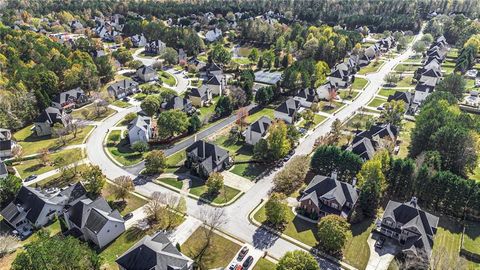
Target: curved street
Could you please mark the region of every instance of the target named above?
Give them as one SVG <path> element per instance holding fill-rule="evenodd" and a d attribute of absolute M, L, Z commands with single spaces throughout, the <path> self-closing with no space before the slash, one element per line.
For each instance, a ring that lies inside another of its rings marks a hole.
<path fill-rule="evenodd" d="M 222 227 L 222 231 L 232 235 L 241 240 L 252 245 L 256 248 L 267 252 L 274 257 L 279 258 L 286 252 L 291 250 L 300 249 L 300 247 L 250 223 L 248 219 L 249 214 L 263 199 L 267 198 L 269 190 L 273 187 L 273 179 L 277 172 L 273 172 L 260 180 L 248 191 L 234 203 L 224 208 L 229 221 Z M 406 51 L 392 59 L 386 61 L 378 71 L 365 76 L 369 83 L 356 99 L 345 106 L 333 116 L 327 119 L 303 140 L 296 149 L 296 155 L 308 155 L 312 150 L 316 139 L 328 133 L 334 120 L 338 119 L 345 121 L 363 106 L 369 102 L 384 83 L 384 77 L 399 63 L 407 59 L 413 52 L 410 45 Z M 109 158 L 103 149 L 105 137 L 109 129 L 113 127 L 129 113 L 139 111 L 139 105 L 124 109 L 120 109 L 117 113 L 98 125 L 89 138 L 86 144 L 86 150 L 88 158 L 92 164 L 98 165 L 109 179 L 113 179 L 119 176 L 127 175 L 135 179 L 143 166 L 143 164 L 128 168 L 119 167 Z M 212 207 L 185 196 L 187 203 L 187 212 L 190 217 L 201 219 L 201 209 L 205 207 Z M 148 181 L 145 185 L 136 186 L 136 192 L 147 197 L 156 191 L 165 192 L 174 192 L 168 189 Z M 235 120 L 233 116 L 197 134 L 198 140 L 219 130 Z M 191 137 L 166 150 L 167 156 L 183 149 L 192 143 L 195 138 Z M 188 86 L 188 79 L 177 72 L 175 76 L 178 82 L 175 88 L 178 92 L 184 92 Z M 322 259 L 320 263 L 324 269 L 339 269 L 336 265 Z M 139 49 L 135 54 L 135 59 L 141 60 L 145 64 L 152 64 L 155 59 L 139 58 Z M 418 34 L 411 44 L 420 38 L 423 34 Z"/>

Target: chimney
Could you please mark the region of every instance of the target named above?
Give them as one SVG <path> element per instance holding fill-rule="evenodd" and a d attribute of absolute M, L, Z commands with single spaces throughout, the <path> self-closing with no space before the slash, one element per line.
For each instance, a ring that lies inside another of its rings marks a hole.
<path fill-rule="evenodd" d="M 334 170 L 333 172 L 332 170 L 331 177 L 333 180 L 337 180 L 337 171 Z"/>
<path fill-rule="evenodd" d="M 357 182 L 357 178 L 355 176 L 352 180 L 352 186 L 355 187 Z"/>
<path fill-rule="evenodd" d="M 410 201 L 410 204 L 415 207 L 417 207 L 417 197 L 412 197 Z"/>

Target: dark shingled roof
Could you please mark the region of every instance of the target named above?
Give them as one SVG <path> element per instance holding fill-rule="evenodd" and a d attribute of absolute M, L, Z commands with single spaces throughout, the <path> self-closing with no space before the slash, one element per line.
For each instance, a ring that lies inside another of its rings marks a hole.
<path fill-rule="evenodd" d="M 309 102 L 314 102 L 317 95 L 315 89 L 303 89 L 302 91 L 301 89 L 297 95 L 297 97 L 298 97 L 302 98 Z"/>
<path fill-rule="evenodd" d="M 8 172 L 7 168 L 4 162 L 0 161 L 0 175 L 7 174 Z"/>
<path fill-rule="evenodd" d="M 85 226 L 87 228 L 92 232 L 96 234 L 102 229 L 107 222 L 108 220 L 105 216 L 100 213 L 97 209 L 93 208 L 92 208 L 90 212 L 86 221 Z"/>
<path fill-rule="evenodd" d="M 46 203 L 43 199 L 42 200 L 34 189 L 28 187 L 22 186 L 19 191 L 13 202 L 6 208 L 1 213 L 4 218 L 8 221 L 10 221 L 18 215 L 18 209 L 14 210 L 13 208 L 17 206 L 21 206 L 27 212 L 28 212 L 26 217 L 30 222 L 35 223 L 43 208 Z M 14 207 L 11 207 L 12 203 Z"/>
<path fill-rule="evenodd" d="M 186 152 L 194 155 L 200 158 L 202 161 L 201 163 L 208 172 L 212 172 L 214 168 L 217 168 L 225 159 L 229 155 L 228 151 L 214 144 L 208 143 L 202 140 L 199 140 L 194 143 L 188 147 L 187 146 Z"/>
<path fill-rule="evenodd" d="M 269 118 L 265 116 L 262 116 L 262 117 L 250 125 L 250 129 L 251 131 L 259 133 L 263 135 L 264 134 L 265 134 L 272 122 L 273 121 Z"/>
<path fill-rule="evenodd" d="M 392 101 L 393 100 L 399 101 L 403 101 L 407 104 L 411 104 L 410 103 L 412 100 L 412 93 L 408 92 L 396 91 L 394 94 L 389 96 L 388 98 L 388 102 Z"/>
<path fill-rule="evenodd" d="M 0 141 L 0 151 L 3 150 L 11 150 L 12 145 L 12 141 L 10 140 L 3 140 L 5 141 Z"/>
<path fill-rule="evenodd" d="M 278 111 L 290 115 L 288 116 L 293 116 L 297 111 L 300 107 L 300 101 L 295 100 L 292 98 L 290 98 L 284 102 L 278 107 L 277 106 L 276 111 Z"/>

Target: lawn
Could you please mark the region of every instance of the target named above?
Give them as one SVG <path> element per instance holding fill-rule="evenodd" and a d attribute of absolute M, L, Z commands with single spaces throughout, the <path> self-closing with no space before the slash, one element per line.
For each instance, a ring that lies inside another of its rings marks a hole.
<path fill-rule="evenodd" d="M 113 188 L 113 184 L 107 183 L 102 190 L 102 196 L 107 200 L 109 204 L 113 209 L 117 209 L 122 215 L 129 213 L 141 207 L 147 203 L 147 201 L 139 197 L 129 193 L 124 202 L 120 199 L 115 198 L 114 194 L 112 190 Z"/>
<path fill-rule="evenodd" d="M 361 90 L 367 85 L 368 81 L 367 79 L 361 78 L 355 78 L 355 80 L 352 85 L 352 88 L 356 90 Z"/>
<path fill-rule="evenodd" d="M 205 238 L 205 228 L 199 227 L 187 240 L 181 247 L 181 252 L 196 261 L 200 264 L 202 269 L 208 269 L 226 267 L 228 263 L 232 260 L 241 247 L 241 246 L 215 233 L 211 239 L 211 243 L 204 253 L 202 261 L 198 262 L 198 255 L 204 246 Z"/>
<path fill-rule="evenodd" d="M 24 178 L 30 175 L 34 174 L 38 175 L 52 170 L 56 169 L 54 163 L 55 159 L 61 157 L 68 161 L 69 164 L 82 159 L 82 151 L 78 149 L 68 149 L 70 150 L 65 150 L 54 153 L 48 155 L 50 160 L 48 164 L 45 164 L 38 158 L 23 161 L 19 163 L 15 163 L 14 165 L 20 175 L 21 178 Z"/>
<path fill-rule="evenodd" d="M 415 72 L 420 66 L 421 68 L 421 64 L 416 64 L 410 63 L 408 64 L 399 64 L 396 66 L 395 66 L 394 70 L 398 72 Z"/>
<path fill-rule="evenodd" d="M 135 151 L 131 149 L 127 138 L 124 138 L 119 141 L 115 143 L 111 141 L 112 135 L 118 135 L 122 132 L 119 130 L 114 130 L 110 132 L 108 139 L 107 149 L 114 159 L 123 165 L 128 166 L 136 164 L 143 160 L 143 154 Z"/>
<path fill-rule="evenodd" d="M 216 194 L 209 194 L 207 191 L 208 189 L 204 181 L 197 181 L 193 180 L 192 185 L 189 191 L 189 193 L 193 195 L 214 203 L 218 204 L 222 204 L 227 203 L 240 193 L 240 191 L 226 185 Z"/>
<path fill-rule="evenodd" d="M 355 130 L 355 126 L 357 122 L 359 126 L 358 128 L 361 129 L 365 129 L 366 127 L 367 122 L 374 118 L 376 116 L 364 114 L 358 113 L 357 113 L 346 123 L 346 127 L 350 129 Z"/>
<path fill-rule="evenodd" d="M 36 183 L 35 185 L 40 187 L 43 188 L 50 188 L 52 187 L 57 188 L 61 188 L 67 186 L 67 185 L 75 183 L 83 179 L 81 175 L 81 173 L 87 169 L 89 165 L 85 164 L 82 164 L 77 167 L 77 171 L 76 175 L 73 176 L 68 178 L 63 177 L 62 178 L 60 173 L 54 175 L 44 179 Z"/>
<path fill-rule="evenodd" d="M 200 113 L 200 116 L 199 116 L 202 122 L 203 122 L 206 117 L 212 116 L 215 112 L 215 105 L 218 101 L 220 97 L 218 96 L 216 97 L 214 97 L 211 104 L 207 107 L 207 106 L 202 107 L 198 109 Z"/>
<path fill-rule="evenodd" d="M 350 100 L 356 98 L 360 93 L 361 92 L 345 90 L 341 90 L 339 93 L 339 96 L 344 100 Z"/>
<path fill-rule="evenodd" d="M 464 248 L 469 251 L 480 255 L 480 225 L 479 223 L 471 222 L 467 222 L 465 230 L 464 239 Z"/>
<path fill-rule="evenodd" d="M 260 258 L 255 265 L 253 269 L 254 270 L 273 270 L 276 268 L 276 264 L 264 258 Z"/>
<path fill-rule="evenodd" d="M 462 229 L 460 225 L 454 220 L 442 216 L 440 219 L 436 235 L 435 236 L 435 242 L 432 253 L 432 258 L 436 254 L 443 254 L 436 256 L 450 256 L 454 258 L 459 257 L 459 250 L 461 238 Z M 438 269 L 452 269 L 456 267 L 444 265 L 438 265 Z"/>
<path fill-rule="evenodd" d="M 396 91 L 405 92 L 405 90 L 397 89 L 390 89 L 382 88 L 378 93 L 378 95 L 380 95 L 388 98 L 389 96 L 394 94 Z"/>
<path fill-rule="evenodd" d="M 370 73 L 374 73 L 378 71 L 382 65 L 383 63 L 383 61 L 375 61 L 377 60 L 373 61 L 368 65 L 364 67 L 362 67 L 358 73 L 360 75 L 364 75 Z"/>
<path fill-rule="evenodd" d="M 186 158 L 186 154 L 185 151 L 180 151 L 176 153 L 167 157 L 167 165 L 171 166 L 175 166 L 179 164 L 181 162 Z"/>
<path fill-rule="evenodd" d="M 252 49 L 253 48 L 247 47 L 240 47 L 237 52 L 240 57 L 247 57 L 249 56 Z"/>
<path fill-rule="evenodd" d="M 370 254 L 370 250 L 367 241 L 372 229 L 375 225 L 373 220 L 367 219 L 359 223 L 351 225 L 351 229 L 352 237 L 348 239 L 348 240 L 344 247 L 343 252 L 344 260 L 350 264 L 358 269 L 365 269 L 367 265 Z"/>
<path fill-rule="evenodd" d="M 313 121 L 312 123 L 308 123 L 303 119 L 298 125 L 301 127 L 308 129 L 315 127 L 315 126 L 323 121 L 326 117 L 322 115 L 315 114 L 314 117 Z"/>
<path fill-rule="evenodd" d="M 160 78 L 162 81 L 164 83 L 171 87 L 176 86 L 176 80 L 173 75 L 165 71 L 159 71 Z"/>
<path fill-rule="evenodd" d="M 443 74 L 444 76 L 449 74 L 453 73 L 453 72 L 455 68 L 455 63 L 450 63 L 446 62 L 441 64 L 441 69 L 444 74 Z"/>
<path fill-rule="evenodd" d="M 40 150 L 47 148 L 51 151 L 64 147 L 58 143 L 57 138 L 50 136 L 45 136 L 39 137 L 35 135 L 34 130 L 30 130 L 31 126 L 28 126 L 16 132 L 15 132 L 13 136 L 18 143 L 22 146 L 24 156 L 25 155 L 29 155 L 40 152 Z M 83 144 L 84 141 L 89 133 L 94 127 L 92 126 L 86 126 L 78 130 L 76 137 L 73 136 L 73 134 L 68 134 L 66 137 L 66 146 L 72 145 Z"/>
<path fill-rule="evenodd" d="M 366 106 L 368 106 L 376 108 L 387 102 L 387 100 L 386 99 L 375 98 Z"/>
<path fill-rule="evenodd" d="M 316 237 L 317 233 L 317 225 L 306 221 L 295 216 L 292 211 L 288 211 L 288 216 L 287 218 L 288 222 L 285 227 L 283 233 L 312 247 L 317 245 L 318 241 Z M 262 206 L 259 211 L 255 212 L 254 219 L 261 223 L 265 222 L 266 218 L 265 211 L 265 206 Z"/>
<path fill-rule="evenodd" d="M 342 103 L 335 101 L 331 102 L 325 102 L 323 103 L 323 107 L 321 109 L 322 112 L 327 113 L 332 113 L 338 111 L 343 105 Z"/>
<path fill-rule="evenodd" d="M 130 103 L 120 100 L 116 100 L 110 104 L 112 104 L 112 105 L 122 108 L 126 108 L 132 106 Z"/>
<path fill-rule="evenodd" d="M 458 53 L 459 53 L 458 49 L 454 48 L 453 48 L 449 50 L 446 56 L 446 58 L 455 59 L 458 57 Z"/>
<path fill-rule="evenodd" d="M 183 182 L 178 180 L 177 178 L 159 178 L 158 181 L 170 186 L 172 186 L 178 189 L 182 189 L 183 185 Z"/>
<path fill-rule="evenodd" d="M 244 177 L 248 179 L 253 180 L 265 170 L 265 166 L 264 164 L 252 163 L 241 163 L 234 165 L 230 171 L 231 172 L 240 176 Z"/>
<path fill-rule="evenodd" d="M 250 123 L 250 124 L 261 118 L 262 116 L 266 116 L 273 120 L 274 118 L 274 109 L 270 108 L 266 107 L 268 108 L 263 108 L 263 109 L 257 112 L 250 115 L 246 118 L 246 122 Z"/>
<path fill-rule="evenodd" d="M 405 74 L 402 79 L 398 82 L 396 83 L 396 87 L 414 87 L 414 84 L 413 86 L 412 81 L 413 75 L 409 75 L 405 76 Z"/>
<path fill-rule="evenodd" d="M 415 126 L 415 122 L 404 120 L 403 119 L 403 124 L 402 129 L 398 138 L 400 142 L 400 147 L 398 155 L 399 157 L 404 158 L 408 155 L 408 148 L 410 144 L 411 140 L 411 132 L 412 130 Z"/>
<path fill-rule="evenodd" d="M 241 57 L 237 58 L 232 58 L 232 60 L 233 62 L 238 64 L 241 65 L 247 65 L 252 63 L 251 60 L 245 57 Z"/>
<path fill-rule="evenodd" d="M 470 90 L 475 88 L 475 80 L 473 79 L 467 79 L 465 80 L 466 82 L 466 87 L 465 85 L 466 90 Z"/>
<path fill-rule="evenodd" d="M 213 143 L 224 148 L 229 151 L 231 156 L 233 157 L 235 161 L 239 162 L 248 161 L 252 159 L 253 151 L 253 147 L 244 143 L 245 142 L 238 140 L 237 136 L 230 136 L 230 134 L 228 134 L 217 137 Z"/>
<path fill-rule="evenodd" d="M 80 119 L 96 121 L 101 121 L 112 114 L 116 112 L 116 111 L 112 109 L 107 107 L 105 111 L 100 112 L 99 114 L 95 113 L 95 108 L 93 105 L 89 105 L 77 110 L 74 110 L 71 114 L 71 116 L 75 119 Z M 86 114 L 86 117 L 83 115 Z M 86 112 L 88 113 L 83 113 Z"/>

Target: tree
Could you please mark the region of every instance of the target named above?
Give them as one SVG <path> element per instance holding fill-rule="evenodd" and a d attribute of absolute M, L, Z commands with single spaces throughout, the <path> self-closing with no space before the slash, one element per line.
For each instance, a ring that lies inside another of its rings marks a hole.
<path fill-rule="evenodd" d="M 101 194 L 102 189 L 104 186 L 106 182 L 106 178 L 105 176 L 102 172 L 99 166 L 93 165 L 89 165 L 85 171 L 82 174 L 83 179 L 86 191 L 91 195 L 95 197 Z"/>
<path fill-rule="evenodd" d="M 249 57 L 248 55 L 249 60 L 253 61 L 251 62 L 256 62 L 258 59 L 259 54 L 257 49 L 255 48 L 253 48 L 250 52 Z"/>
<path fill-rule="evenodd" d="M 105 55 L 103 56 L 97 57 L 95 60 L 95 64 L 97 68 L 98 72 L 98 76 L 99 74 L 102 83 L 106 83 L 114 79 L 115 72 L 114 71 L 113 65 L 111 61 L 110 56 Z"/>
<path fill-rule="evenodd" d="M 128 37 L 124 39 L 123 42 L 124 46 L 128 49 L 131 49 L 133 47 L 133 43 L 130 37 Z"/>
<path fill-rule="evenodd" d="M 49 152 L 48 148 L 43 148 L 42 150 L 41 148 L 39 155 L 40 153 L 40 159 L 42 162 L 43 166 L 48 166 L 50 162 L 50 159 Z"/>
<path fill-rule="evenodd" d="M 20 245 L 19 239 L 15 236 L 7 234 L 1 234 L 0 237 L 0 257 L 3 257 L 8 254 L 16 250 Z"/>
<path fill-rule="evenodd" d="M 224 180 L 223 175 L 217 172 L 213 172 L 209 177 L 206 182 L 206 186 L 208 187 L 208 193 L 211 194 L 218 194 L 219 191 L 223 188 L 224 184 Z"/>
<path fill-rule="evenodd" d="M 315 75 L 316 79 L 315 84 L 314 86 L 317 87 L 325 83 L 328 75 L 331 71 L 330 68 L 326 62 L 322 61 L 318 61 L 315 65 Z"/>
<path fill-rule="evenodd" d="M 358 209 L 362 215 L 373 217 L 376 215 L 376 210 L 378 207 L 381 194 L 382 187 L 382 183 L 385 183 L 385 177 L 383 174 L 381 166 L 381 162 L 377 160 L 370 160 L 363 164 L 361 171 L 358 173 L 357 177 L 359 181 L 360 193 L 357 205 Z M 384 186 L 387 184 L 383 184 Z"/>
<path fill-rule="evenodd" d="M 202 126 L 202 123 L 200 119 L 197 114 L 193 114 L 189 119 L 189 123 L 188 132 L 190 133 L 194 133 L 198 131 Z"/>
<path fill-rule="evenodd" d="M 139 141 L 134 142 L 131 146 L 132 150 L 136 151 L 137 152 L 143 153 L 149 150 L 149 144 L 147 142 L 139 140 Z"/>
<path fill-rule="evenodd" d="M 237 114 L 236 124 L 239 126 L 240 126 L 240 133 L 244 132 L 243 131 L 244 126 L 248 125 L 248 122 L 247 124 L 246 120 L 249 114 L 249 112 L 248 108 L 244 107 L 242 107 L 238 109 Z"/>
<path fill-rule="evenodd" d="M 286 196 L 281 193 L 273 193 L 265 205 L 265 209 L 266 221 L 270 223 L 275 226 L 279 226 L 283 224 L 287 221 L 289 208 L 286 202 Z"/>
<path fill-rule="evenodd" d="M 212 60 L 216 62 L 224 65 L 229 63 L 231 59 L 232 56 L 230 52 L 220 44 L 216 44 L 211 51 L 210 55 Z"/>
<path fill-rule="evenodd" d="M 402 120 L 405 113 L 405 102 L 402 100 L 393 100 L 389 102 L 388 102 L 383 105 L 384 109 L 384 110 L 381 111 L 381 118 L 384 119 L 385 123 L 389 123 L 397 127 L 400 127 L 401 125 Z"/>
<path fill-rule="evenodd" d="M 162 193 L 156 191 L 154 192 L 153 192 L 150 199 L 146 205 L 144 207 L 144 212 L 149 220 L 150 220 L 155 223 L 157 223 L 161 220 L 163 212 L 164 205 L 162 195 L 163 197 Z"/>
<path fill-rule="evenodd" d="M 314 119 L 315 115 L 313 111 L 309 109 L 307 109 L 302 115 L 302 117 L 305 121 L 308 126 L 312 125 L 314 123 Z"/>
<path fill-rule="evenodd" d="M 66 237 L 58 236 L 54 236 L 50 237 L 49 233 L 45 231 L 40 231 L 38 234 L 38 238 L 26 246 L 17 256 L 12 264 L 12 270 L 31 269 L 72 269 L 87 270 L 100 269 L 102 262 L 101 257 L 92 249 L 88 247 L 88 245 L 75 238 L 70 236 Z"/>
<path fill-rule="evenodd" d="M 142 102 L 140 106 L 145 113 L 149 116 L 153 116 L 155 114 L 160 110 L 162 101 L 161 100 L 159 96 L 155 95 L 148 95 Z"/>
<path fill-rule="evenodd" d="M 232 107 L 236 107 L 237 108 L 247 105 L 247 103 L 248 99 L 245 91 L 242 87 L 234 85 L 232 86 L 230 86 L 229 92 L 229 100 L 232 105 Z"/>
<path fill-rule="evenodd" d="M 305 178 L 309 169 L 308 158 L 307 156 L 295 156 L 280 172 L 276 174 L 273 180 L 274 184 L 273 190 L 276 192 L 280 192 L 289 195 L 291 194 L 301 187 L 305 180 Z"/>
<path fill-rule="evenodd" d="M 291 149 L 291 145 L 288 139 L 287 134 L 287 125 L 282 121 L 275 121 L 269 128 L 269 134 L 270 134 L 267 138 L 268 143 L 270 152 L 273 159 L 277 160 L 284 157 Z"/>
<path fill-rule="evenodd" d="M 276 270 L 320 270 L 317 260 L 309 253 L 301 250 L 297 250 L 293 251 L 288 251 L 279 261 L 277 265 Z"/>
<path fill-rule="evenodd" d="M 427 50 L 426 45 L 424 41 L 419 41 L 415 42 L 412 46 L 413 51 L 415 51 L 415 53 L 421 54 Z"/>
<path fill-rule="evenodd" d="M 208 269 L 203 264 L 204 255 L 212 243 L 212 239 L 215 235 L 215 231 L 219 229 L 223 225 L 227 222 L 225 208 L 215 208 L 205 207 L 201 208 L 199 212 L 204 228 L 201 232 L 203 237 L 199 240 L 203 242 L 198 253 L 195 257 L 197 262 L 200 266 L 201 269 Z"/>
<path fill-rule="evenodd" d="M 161 58 L 163 58 L 167 64 L 174 65 L 178 63 L 178 52 L 174 49 L 170 47 L 167 47 L 164 51 L 161 56 Z"/>
<path fill-rule="evenodd" d="M 432 35 L 429 33 L 427 33 L 423 35 L 421 39 L 421 41 L 426 42 L 424 43 L 428 44 L 432 43 L 434 39 Z"/>
<path fill-rule="evenodd" d="M 262 56 L 260 56 L 257 63 L 257 69 L 259 69 L 259 70 L 263 68 L 264 64 L 264 61 Z"/>
<path fill-rule="evenodd" d="M 451 93 L 458 101 L 462 100 L 466 87 L 466 81 L 462 75 L 456 73 L 452 73 L 444 77 L 444 79 L 440 81 L 436 87 L 437 92 L 438 91 L 442 91 Z"/>
<path fill-rule="evenodd" d="M 266 86 L 268 87 L 263 87 L 257 90 L 255 97 L 255 101 L 261 105 L 266 105 L 272 102 L 274 98 L 274 94 L 273 87 L 271 86 Z"/>
<path fill-rule="evenodd" d="M 399 75 L 397 75 L 393 73 L 390 73 L 386 75 L 384 79 L 387 84 L 388 85 L 395 86 L 400 80 L 400 79 Z"/>
<path fill-rule="evenodd" d="M 129 113 L 124 117 L 125 122 L 129 123 L 134 120 L 137 116 L 137 114 L 133 112 Z"/>
<path fill-rule="evenodd" d="M 112 181 L 116 184 L 112 185 L 113 193 L 116 199 L 120 199 L 124 202 L 129 193 L 134 190 L 134 184 L 132 180 L 129 176 L 120 176 L 116 178 Z"/>
<path fill-rule="evenodd" d="M 335 119 L 331 126 L 331 130 L 330 133 L 329 133 L 333 143 L 337 143 L 339 140 L 342 133 L 342 123 L 339 119 Z"/>
<path fill-rule="evenodd" d="M 232 111 L 233 111 L 233 107 L 231 103 L 230 98 L 226 96 L 221 96 L 219 99 L 215 108 L 215 112 L 218 116 L 223 117 L 231 115 Z"/>
<path fill-rule="evenodd" d="M 184 132 L 188 130 L 189 124 L 188 117 L 186 113 L 182 111 L 178 110 L 169 110 L 159 114 L 157 122 L 158 124 L 160 137 L 165 138 L 171 138 L 176 135 Z"/>
<path fill-rule="evenodd" d="M 323 248 L 328 252 L 332 254 L 335 254 L 340 252 L 344 246 L 349 236 L 349 224 L 346 219 L 337 215 L 331 214 L 321 218 L 318 227 L 318 235 L 321 246 Z"/>
<path fill-rule="evenodd" d="M 19 178 L 13 175 L 8 174 L 6 178 L 1 180 L 0 183 L 0 205 L 2 208 L 4 207 L 13 200 L 18 192 L 22 186 L 22 180 Z"/>
<path fill-rule="evenodd" d="M 322 175 L 328 176 L 335 171 L 337 175 L 337 179 L 344 182 L 352 183 L 354 178 L 360 170 L 362 166 L 362 160 L 359 156 L 355 154 L 350 151 L 343 150 L 336 146 L 324 145 L 326 146 L 321 146 L 316 149 L 312 157 L 310 166 L 313 172 L 317 174 Z"/>
<path fill-rule="evenodd" d="M 146 155 L 145 160 L 145 173 L 150 174 L 154 174 L 163 172 L 167 165 L 167 161 L 164 152 L 160 150 L 152 150 Z"/>

